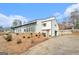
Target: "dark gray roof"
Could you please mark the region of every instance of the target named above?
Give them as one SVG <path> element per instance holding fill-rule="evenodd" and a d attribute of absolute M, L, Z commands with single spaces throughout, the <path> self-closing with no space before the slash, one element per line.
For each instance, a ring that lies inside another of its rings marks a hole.
<path fill-rule="evenodd" d="M 11 29 L 12 29 L 24 26 L 31 24 L 36 23 L 36 21 L 32 21 L 34 22 L 29 22 L 25 24 L 14 27 L 11 27 Z"/>

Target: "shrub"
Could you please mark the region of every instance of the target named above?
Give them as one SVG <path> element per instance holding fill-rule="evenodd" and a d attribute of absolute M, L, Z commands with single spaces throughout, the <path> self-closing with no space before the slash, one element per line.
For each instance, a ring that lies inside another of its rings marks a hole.
<path fill-rule="evenodd" d="M 44 33 L 41 34 L 45 37 L 46 37 L 46 34 Z"/>
<path fill-rule="evenodd" d="M 19 33 L 16 33 L 16 35 L 19 35 Z"/>
<path fill-rule="evenodd" d="M 23 43 L 22 42 L 20 38 L 17 42 L 17 44 Z"/>
<path fill-rule="evenodd" d="M 40 35 L 39 36 L 40 38 Z"/>
<path fill-rule="evenodd" d="M 25 36 L 22 37 L 25 38 Z"/>
<path fill-rule="evenodd" d="M 32 35 L 33 35 L 33 33 L 29 33 Z"/>
<path fill-rule="evenodd" d="M 36 33 L 36 38 L 38 36 Z"/>
<path fill-rule="evenodd" d="M 31 37 L 33 36 L 33 33 L 30 33 Z"/>
<path fill-rule="evenodd" d="M 12 41 L 12 35 L 9 33 L 7 33 L 4 38 L 6 39 L 4 40 L 11 41 Z"/>
<path fill-rule="evenodd" d="M 28 36 L 27 38 L 29 39 L 31 37 Z"/>

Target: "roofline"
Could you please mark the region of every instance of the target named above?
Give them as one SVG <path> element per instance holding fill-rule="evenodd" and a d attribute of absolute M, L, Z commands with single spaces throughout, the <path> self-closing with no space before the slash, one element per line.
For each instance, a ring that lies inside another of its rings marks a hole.
<path fill-rule="evenodd" d="M 54 16 L 51 16 L 42 18 L 36 19 L 35 19 L 32 21 L 37 20 L 41 20 L 48 19 L 54 17 L 56 20 L 56 17 Z"/>
<path fill-rule="evenodd" d="M 37 22 L 38 20 L 42 20 L 52 18 L 52 17 L 57 18 L 54 16 L 48 16 L 50 17 L 40 18 L 42 19 L 37 19 L 30 21 L 27 23 L 26 24 L 14 27 L 10 27 L 12 28 L 16 28 L 20 27 L 33 23 Z"/>
<path fill-rule="evenodd" d="M 37 22 L 30 22 L 32 23 L 23 24 L 25 25 L 20 25 L 15 27 L 11 27 L 11 29 L 12 29 L 24 26 L 35 23 Z"/>

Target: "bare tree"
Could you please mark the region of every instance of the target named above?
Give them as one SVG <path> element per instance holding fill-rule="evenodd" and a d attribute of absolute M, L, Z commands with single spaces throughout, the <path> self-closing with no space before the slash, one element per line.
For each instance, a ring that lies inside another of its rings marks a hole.
<path fill-rule="evenodd" d="M 76 28 L 76 24 L 79 19 L 79 11 L 78 10 L 74 10 L 76 11 L 71 12 L 70 19 L 73 25 L 73 28 Z"/>
<path fill-rule="evenodd" d="M 22 21 L 21 21 L 17 19 L 16 18 L 13 22 L 12 26 L 14 27 L 17 26 L 22 25 Z"/>

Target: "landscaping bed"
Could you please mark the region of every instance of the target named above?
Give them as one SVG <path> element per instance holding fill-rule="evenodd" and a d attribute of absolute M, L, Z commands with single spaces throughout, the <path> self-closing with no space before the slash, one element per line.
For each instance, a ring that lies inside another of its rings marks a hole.
<path fill-rule="evenodd" d="M 45 40 L 47 40 L 46 36 L 45 38 L 41 33 L 12 33 L 8 34 L 7 35 L 5 34 L 0 36 L 0 51 L 2 51 L 9 54 L 20 54 L 26 51 L 33 46 Z M 8 37 L 8 38 L 7 39 L 7 37 Z"/>

